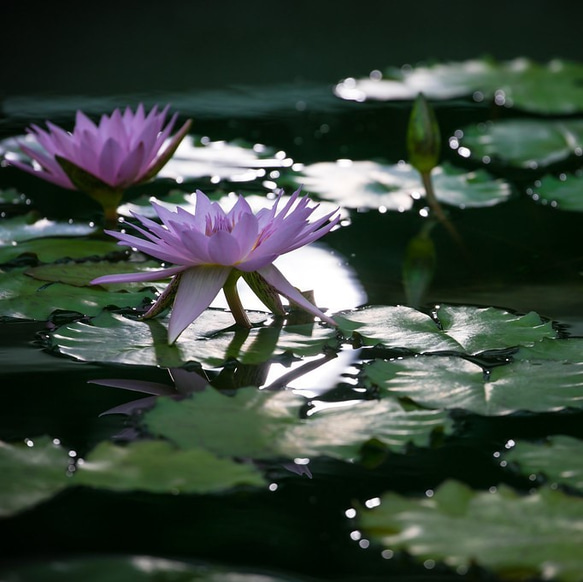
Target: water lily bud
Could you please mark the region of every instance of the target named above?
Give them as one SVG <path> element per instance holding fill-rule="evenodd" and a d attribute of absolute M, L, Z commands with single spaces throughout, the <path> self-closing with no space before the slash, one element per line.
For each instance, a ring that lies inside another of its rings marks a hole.
<path fill-rule="evenodd" d="M 429 173 L 432 169 L 438 165 L 440 150 L 440 144 L 441 140 L 439 127 L 434 112 L 432 108 L 423 95 L 420 93 L 413 106 L 409 122 L 407 134 L 407 144 L 410 164 L 414 167 L 421 173 Z"/>

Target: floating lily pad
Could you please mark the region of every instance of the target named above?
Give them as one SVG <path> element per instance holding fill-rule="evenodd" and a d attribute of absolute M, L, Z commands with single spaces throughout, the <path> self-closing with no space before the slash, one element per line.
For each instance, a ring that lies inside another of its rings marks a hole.
<path fill-rule="evenodd" d="M 421 92 L 431 99 L 451 99 L 472 95 L 475 101 L 494 101 L 497 105 L 512 106 L 535 113 L 556 114 L 570 114 L 583 110 L 583 65 L 574 62 L 554 60 L 542 65 L 521 57 L 513 60 L 502 62 L 486 59 L 424 65 L 399 69 L 394 67 L 386 70 L 384 75 L 376 72 L 368 78 L 358 79 L 349 78 L 336 85 L 335 94 L 344 99 L 360 101 L 371 100 L 412 100 Z"/>
<path fill-rule="evenodd" d="M 453 351 L 474 354 L 488 350 L 501 349 L 521 345 L 532 345 L 546 337 L 551 338 L 556 336 L 550 322 L 545 322 L 534 312 L 520 316 L 500 309 L 445 305 L 436 308 L 435 319 L 426 314 L 409 307 L 401 306 L 376 306 L 344 313 L 334 317 L 347 335 L 356 330 L 366 345 L 382 344 L 388 347 L 398 347 L 421 353 L 443 351 Z"/>
<path fill-rule="evenodd" d="M 6 189 L 0 189 L 0 205 L 19 205 L 25 206 L 30 203 L 30 202 L 25 195 L 19 192 L 14 188 L 10 188 Z"/>
<path fill-rule="evenodd" d="M 550 339 L 546 338 L 541 341 L 536 343 L 529 347 L 522 347 L 513 355 L 513 359 L 529 361 L 534 360 L 553 360 L 562 362 L 579 363 L 583 361 L 583 338 L 574 337 L 572 338 Z"/>
<path fill-rule="evenodd" d="M 537 201 L 551 206 L 560 210 L 583 212 L 583 176 L 580 172 L 573 174 L 562 174 L 558 177 L 550 174 L 542 177 L 533 187 L 528 189 L 529 194 Z"/>
<path fill-rule="evenodd" d="M 401 212 L 411 209 L 414 200 L 424 197 L 425 193 L 419 173 L 411 165 L 404 163 L 389 165 L 368 161 L 339 160 L 335 162 L 322 162 L 306 166 L 296 181 L 303 184 L 307 191 L 312 191 L 347 208 L 382 208 Z M 441 202 L 459 207 L 480 207 L 491 206 L 507 200 L 511 194 L 510 185 L 505 181 L 493 178 L 485 171 L 481 170 L 466 172 L 446 163 L 433 170 L 432 175 L 436 196 Z"/>
<path fill-rule="evenodd" d="M 234 321 L 231 313 L 215 309 L 208 309 L 183 333 L 175 344 L 167 345 L 167 319 L 159 318 L 143 321 L 131 319 L 107 312 L 93 319 L 90 324 L 79 322 L 59 328 L 52 336 L 51 341 L 62 353 L 84 361 L 128 364 L 133 365 L 155 365 L 165 367 L 179 367 L 189 362 L 196 362 L 209 366 L 219 366 L 232 357 L 243 363 L 255 364 L 267 361 L 275 354 L 287 351 L 298 354 L 317 353 L 328 343 L 336 344 L 336 330 L 321 326 L 258 327 L 248 330 L 234 327 Z M 267 319 L 268 315 L 250 312 L 251 319 L 259 322 Z"/>
<path fill-rule="evenodd" d="M 139 490 L 157 493 L 216 493 L 242 485 L 263 486 L 265 482 L 262 476 L 253 466 L 235 462 L 227 459 L 219 459 L 207 450 L 192 448 L 186 451 L 174 448 L 170 443 L 161 441 L 132 442 L 126 446 L 120 446 L 105 442 L 98 445 L 78 468 L 72 481 L 76 484 L 117 491 L 128 491 Z"/>
<path fill-rule="evenodd" d="M 59 560 L 7 567 L 0 570 L 0 575 L 6 582 L 30 582 L 34 580 L 46 582 L 101 582 L 106 579 L 110 582 L 302 582 L 300 578 L 289 576 L 277 576 L 270 574 L 253 572 L 247 567 L 244 572 L 226 567 L 213 565 L 207 562 L 200 564 L 145 555 L 113 556 L 101 557 L 93 555 L 80 558 Z"/>
<path fill-rule="evenodd" d="M 544 488 L 528 495 L 519 495 L 504 485 L 494 492 L 476 492 L 457 482 L 450 481 L 443 484 L 431 498 L 413 499 L 390 493 L 381 496 L 379 507 L 359 513 L 359 523 L 365 535 L 390 550 L 405 550 L 419 559 L 440 560 L 453 567 L 467 567 L 476 564 L 493 570 L 504 578 L 524 580 L 534 576 L 571 582 L 579 582 L 583 568 L 583 557 L 580 551 L 583 543 L 583 499 L 566 495 L 560 491 Z"/>
<path fill-rule="evenodd" d="M 0 442 L 0 516 L 4 517 L 18 512 L 50 498 L 69 485 L 66 473 L 70 459 L 66 451 L 59 446 L 54 444 L 48 437 L 42 437 L 26 443 L 12 444 Z"/>
<path fill-rule="evenodd" d="M 462 157 L 482 161 L 490 161 L 522 169 L 534 169 L 545 168 L 565 161 L 583 155 L 583 120 L 548 120 L 512 119 L 486 123 L 464 128 L 457 151 Z"/>
<path fill-rule="evenodd" d="M 419 405 L 434 409 L 461 409 L 486 416 L 506 415 L 520 410 L 546 412 L 581 406 L 583 398 L 583 362 L 568 365 L 563 362 L 547 361 L 534 362 L 519 361 L 495 367 L 487 374 L 482 367 L 458 357 L 426 357 L 422 356 L 395 361 L 377 360 L 365 368 L 365 374 L 369 381 L 394 397 L 410 399 Z"/>
<path fill-rule="evenodd" d="M 137 307 L 152 299 L 154 295 L 152 291 L 145 289 L 140 292 L 122 292 L 118 293 L 105 290 L 96 286 L 91 288 L 81 287 L 59 283 L 45 283 L 29 276 L 25 275 L 22 269 L 16 269 L 5 272 L 0 271 L 0 315 L 6 317 L 20 318 L 36 320 L 46 320 L 56 310 L 74 311 L 89 316 L 97 315 L 106 306 L 127 307 Z"/>
<path fill-rule="evenodd" d="M 34 255 L 42 262 L 53 262 L 60 259 L 80 259 L 92 257 L 102 257 L 112 253 L 122 252 L 119 246 L 113 241 L 104 241 L 74 238 L 49 238 L 45 239 L 35 239 L 8 246 L 0 247 L 0 264 L 5 264 L 25 254 Z"/>
<path fill-rule="evenodd" d="M 44 237 L 61 236 L 85 236 L 95 232 L 95 227 L 88 224 L 69 222 L 58 222 L 43 218 L 39 218 L 36 213 L 32 212 L 25 215 L 12 218 L 5 218 L 0 221 L 0 245 L 11 245 L 16 242 Z"/>
<path fill-rule="evenodd" d="M 215 390 L 205 390 L 185 400 L 158 399 L 155 408 L 145 414 L 145 422 L 149 431 L 169 439 L 181 448 L 202 447 L 222 456 L 261 458 L 323 456 L 329 456 L 352 461 L 367 441 L 374 438 L 391 450 L 402 451 L 406 443 L 429 446 L 433 431 L 451 432 L 451 422 L 444 413 L 433 411 L 405 411 L 398 403 L 387 400 L 352 403 L 350 407 L 328 409 L 305 419 L 299 418 L 299 409 L 304 400 L 288 392 L 263 392 L 249 388 L 238 390 L 234 397 L 226 396 Z"/>
<path fill-rule="evenodd" d="M 527 475 L 534 474 L 543 474 L 550 483 L 560 483 L 578 489 L 583 489 L 583 441 L 572 437 L 561 435 L 557 435 L 548 438 L 544 443 L 536 443 L 519 442 L 510 451 L 503 453 L 503 457 L 506 461 L 516 463 L 522 473 Z"/>

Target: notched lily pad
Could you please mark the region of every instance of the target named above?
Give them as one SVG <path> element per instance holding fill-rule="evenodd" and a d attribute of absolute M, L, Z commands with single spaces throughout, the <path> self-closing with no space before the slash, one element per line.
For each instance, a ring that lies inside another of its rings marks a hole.
<path fill-rule="evenodd" d="M 331 200 L 347 208 L 382 208 L 401 212 L 411 209 L 415 200 L 423 198 L 425 193 L 419 173 L 410 164 L 402 163 L 391 165 L 368 161 L 339 160 L 335 162 L 322 162 L 306 166 L 297 181 L 305 186 L 306 190 L 314 192 L 326 199 Z M 491 206 L 507 200 L 511 194 L 511 186 L 502 179 L 495 179 L 483 170 L 468 172 L 455 168 L 447 162 L 433 170 L 432 175 L 436 197 L 443 203 L 463 208 Z"/>
<path fill-rule="evenodd" d="M 532 345 L 546 337 L 553 339 L 556 335 L 550 322 L 545 322 L 534 312 L 524 315 L 516 315 L 500 309 L 490 307 L 482 308 L 467 306 L 449 306 L 445 305 L 437 308 L 433 317 L 412 308 L 403 306 L 374 306 L 359 310 L 344 312 L 334 317 L 341 328 L 348 337 L 356 331 L 366 345 L 382 344 L 391 348 L 403 348 L 420 353 L 452 351 L 470 354 L 522 345 Z"/>
<path fill-rule="evenodd" d="M 167 345 L 167 319 L 135 320 L 111 313 L 104 313 L 92 320 L 90 324 L 79 322 L 60 328 L 52 335 L 51 342 L 62 353 L 83 361 L 117 363 L 136 365 L 155 365 L 165 367 L 179 367 L 189 362 L 196 362 L 209 366 L 219 366 L 232 357 L 245 364 L 255 364 L 265 362 L 274 355 L 288 351 L 300 355 L 318 353 L 327 344 L 336 344 L 336 331 L 321 325 L 290 327 L 268 326 L 256 327 L 251 330 L 235 328 L 232 313 L 216 309 L 207 309 L 193 324 L 186 329 L 175 344 Z M 258 323 L 269 319 L 266 313 L 250 312 L 251 319 Z"/>
<path fill-rule="evenodd" d="M 501 164 L 521 169 L 532 170 L 543 169 L 583 155 L 583 120 L 550 120 L 508 119 L 463 128 L 463 137 L 459 138 L 457 152 L 464 158 Z"/>
<path fill-rule="evenodd" d="M 91 234 L 95 231 L 95 227 L 88 224 L 71 222 L 66 221 L 62 222 L 53 221 L 46 218 L 40 218 L 35 212 L 31 212 L 24 215 L 11 218 L 4 218 L 0 220 L 0 246 L 11 245 L 17 242 L 45 237 L 64 236 L 85 236 Z"/>
<path fill-rule="evenodd" d="M 155 408 L 145 414 L 145 422 L 149 431 L 170 440 L 181 448 L 202 447 L 222 456 L 262 458 L 328 456 L 350 461 L 358 457 L 362 446 L 371 439 L 375 439 L 390 450 L 401 451 L 409 442 L 421 446 L 429 446 L 433 431 L 450 432 L 451 422 L 445 413 L 434 411 L 405 410 L 393 400 L 352 402 L 349 407 L 329 408 L 305 419 L 300 418 L 299 410 L 305 400 L 289 392 L 263 392 L 250 388 L 242 388 L 232 398 L 210 389 L 195 394 L 185 400 L 158 399 Z"/>
<path fill-rule="evenodd" d="M 0 316 L 44 321 L 56 310 L 74 311 L 84 315 L 93 316 L 101 312 L 104 307 L 113 306 L 121 308 L 126 307 L 138 307 L 154 297 L 154 291 L 145 287 L 141 292 L 118 292 L 108 291 L 98 287 L 82 287 L 60 283 L 44 282 L 26 275 L 23 269 L 14 269 L 6 272 L 0 271 Z"/>
<path fill-rule="evenodd" d="M 73 238 L 48 238 L 46 239 L 35 239 L 5 246 L 0 246 L 0 265 L 8 263 L 26 254 L 34 256 L 41 262 L 48 263 L 63 259 L 81 259 L 97 257 L 104 257 L 113 253 L 123 252 L 114 241 L 107 241 Z"/>
<path fill-rule="evenodd" d="M 554 114 L 571 114 L 583 110 L 583 64 L 555 59 L 543 65 L 524 58 L 498 62 L 491 59 L 479 59 L 399 68 L 391 67 L 382 74 L 376 71 L 368 78 L 359 79 L 347 78 L 335 87 L 335 94 L 344 99 L 357 101 L 374 100 L 386 101 L 393 100 L 413 100 L 420 92 L 430 99 L 451 99 L 472 96 L 475 102 L 492 101 L 499 106 L 514 107 L 535 113 Z"/>
<path fill-rule="evenodd" d="M 451 567 L 468 567 L 474 564 L 491 569 L 503 577 L 524 579 L 537 576 L 569 582 L 577 582 L 583 570 L 583 557 L 580 550 L 583 543 L 583 498 L 567 496 L 560 491 L 542 488 L 528 495 L 519 495 L 504 485 L 494 492 L 477 492 L 458 482 L 449 481 L 442 484 L 431 498 L 415 499 L 389 493 L 382 496 L 378 507 L 360 512 L 358 521 L 365 535 L 390 550 L 404 550 L 422 560 L 429 559 L 443 561 Z"/>

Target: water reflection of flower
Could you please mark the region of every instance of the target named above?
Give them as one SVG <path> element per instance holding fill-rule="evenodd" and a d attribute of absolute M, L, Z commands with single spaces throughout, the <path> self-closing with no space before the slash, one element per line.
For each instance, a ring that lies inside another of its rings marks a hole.
<path fill-rule="evenodd" d="M 64 188 L 83 191 L 100 203 L 104 209 L 107 223 L 113 224 L 117 217 L 116 212 L 124 190 L 130 186 L 144 182 L 154 177 L 168 161 L 190 128 L 189 119 L 171 139 L 170 135 L 177 117 L 176 113 L 165 125 L 168 106 L 159 112 L 156 106 L 147 115 L 141 103 L 135 113 L 128 107 L 122 112 L 116 108 L 111 115 L 103 115 L 97 125 L 79 110 L 76 115 L 76 122 L 72 132 L 68 132 L 51 122 L 47 122 L 48 132 L 35 124 L 26 130 L 35 141 L 31 144 L 20 142 L 19 146 L 23 153 L 31 158 L 32 164 L 15 159 L 6 158 L 12 165 Z"/>
<path fill-rule="evenodd" d="M 313 242 L 331 230 L 340 220 L 334 211 L 312 222 L 308 221 L 315 209 L 308 197 L 300 198 L 298 189 L 282 208 L 277 207 L 281 199 L 281 193 L 272 206 L 254 213 L 244 197 L 240 196 L 234 206 L 227 213 L 218 203 L 210 202 L 204 193 L 197 190 L 195 212 L 191 213 L 179 207 L 173 212 L 152 202 L 162 225 L 135 213 L 141 225 L 132 225 L 144 238 L 117 231 L 106 231 L 119 240 L 119 244 L 132 247 L 160 260 L 172 263 L 176 266 L 148 272 L 108 275 L 94 279 L 93 284 L 160 280 L 169 277 L 174 278 L 145 317 L 152 317 L 163 311 L 172 301 L 173 307 L 168 330 L 168 343 L 174 343 L 178 337 L 210 304 L 222 288 L 235 319 L 242 327 L 252 327 L 238 296 L 236 283 L 241 276 L 267 307 L 279 316 L 285 314 L 279 295 L 315 316 L 332 325 L 336 325 L 333 319 L 327 316 L 300 293 L 272 263 L 277 257 Z"/>

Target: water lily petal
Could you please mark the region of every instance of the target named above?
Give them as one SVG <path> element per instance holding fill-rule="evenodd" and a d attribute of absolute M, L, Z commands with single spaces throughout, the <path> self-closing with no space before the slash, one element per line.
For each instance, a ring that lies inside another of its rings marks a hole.
<path fill-rule="evenodd" d="M 241 258 L 241 252 L 240 247 L 236 239 L 231 233 L 224 231 L 219 231 L 208 239 L 208 252 L 212 263 L 223 265 L 231 266 L 238 262 Z"/>
<path fill-rule="evenodd" d="M 101 276 L 91 281 L 90 283 L 95 285 L 99 284 L 112 283 L 139 282 L 163 280 L 184 271 L 184 267 L 172 267 L 164 269 L 142 272 L 138 272 L 122 274 L 114 274 Z"/>
<path fill-rule="evenodd" d="M 220 266 L 201 266 L 190 268 L 183 272 L 174 303 L 168 329 L 168 344 L 174 343 L 181 333 L 208 307 L 225 283 L 232 268 Z"/>
<path fill-rule="evenodd" d="M 302 294 L 295 288 L 291 284 L 273 264 L 271 264 L 256 271 L 282 295 L 305 310 L 333 326 L 337 325 L 335 321 L 330 317 L 326 315 L 314 305 L 304 298 Z"/>

